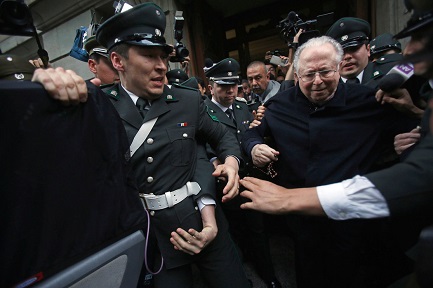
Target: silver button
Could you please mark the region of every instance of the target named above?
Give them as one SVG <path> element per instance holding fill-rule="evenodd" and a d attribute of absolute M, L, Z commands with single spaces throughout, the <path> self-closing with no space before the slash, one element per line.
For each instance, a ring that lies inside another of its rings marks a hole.
<path fill-rule="evenodd" d="M 153 157 L 148 157 L 147 160 L 148 163 L 152 163 L 153 161 Z"/>
<path fill-rule="evenodd" d="M 240 134 L 242 132 L 239 130 L 237 130 L 237 133 Z"/>
<path fill-rule="evenodd" d="M 382 61 L 384 61 L 386 59 L 382 57 L 382 58 L 379 59 Z"/>
<path fill-rule="evenodd" d="M 155 211 L 150 211 L 150 215 L 153 216 L 155 215 Z"/>
<path fill-rule="evenodd" d="M 154 141 L 153 138 L 148 138 L 146 142 L 148 143 L 146 144 L 153 144 Z"/>
<path fill-rule="evenodd" d="M 185 132 L 182 136 L 185 138 L 189 137 L 188 136 L 187 132 L 186 134 Z"/>
<path fill-rule="evenodd" d="M 195 210 L 199 210 L 199 209 L 196 205 L 195 208 L 194 206 Z"/>
<path fill-rule="evenodd" d="M 153 180 L 153 177 L 149 176 L 147 179 L 148 184 L 149 183 L 153 182 L 154 178 Z"/>

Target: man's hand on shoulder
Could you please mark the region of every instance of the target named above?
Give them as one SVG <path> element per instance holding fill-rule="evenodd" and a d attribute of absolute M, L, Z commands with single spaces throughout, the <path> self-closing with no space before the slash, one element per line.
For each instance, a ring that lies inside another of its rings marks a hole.
<path fill-rule="evenodd" d="M 62 104 L 67 105 L 76 105 L 81 102 L 81 103 L 86 102 L 88 97 L 86 84 L 83 78 L 77 75 L 74 71 L 70 70 L 66 70 L 60 67 L 56 68 L 36 69 L 33 75 L 32 81 L 35 82 L 41 83 L 50 96 L 55 99 L 59 100 Z"/>

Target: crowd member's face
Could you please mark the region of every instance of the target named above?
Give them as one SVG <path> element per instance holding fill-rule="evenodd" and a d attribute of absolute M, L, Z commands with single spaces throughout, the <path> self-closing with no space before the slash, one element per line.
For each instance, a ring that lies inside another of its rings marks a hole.
<path fill-rule="evenodd" d="M 201 86 L 200 82 L 198 85 L 200 93 L 203 95 L 207 94 L 206 93 L 206 88 L 202 86 Z"/>
<path fill-rule="evenodd" d="M 423 29 L 419 31 L 412 34 L 410 40 L 406 46 L 404 50 L 404 55 L 410 55 L 421 51 L 425 47 L 427 43 L 429 38 L 433 32 L 433 28 L 428 29 Z M 433 63 L 428 61 L 421 61 L 414 64 L 414 74 L 425 77 L 429 79 L 433 79 Z"/>
<path fill-rule="evenodd" d="M 122 85 L 128 90 L 136 95 L 150 100 L 158 98 L 163 93 L 165 77 L 167 70 L 168 54 L 160 47 L 131 46 L 128 52 L 128 60 L 115 52 L 111 53 L 111 58 L 113 65 L 119 72 Z"/>
<path fill-rule="evenodd" d="M 254 93 L 261 95 L 266 89 L 270 78 L 269 73 L 266 73 L 264 65 L 258 65 L 250 67 L 247 70 L 247 78 L 252 89 Z"/>
<path fill-rule="evenodd" d="M 369 45 L 361 44 L 363 45 L 353 47 L 349 47 L 344 50 L 344 54 L 342 62 L 340 66 L 340 70 L 339 72 L 342 77 L 347 78 L 355 78 L 367 65 L 369 60 L 370 54 L 370 50 Z"/>
<path fill-rule="evenodd" d="M 267 69 L 267 71 L 271 74 L 276 78 L 276 71 L 273 65 L 269 64 L 268 64 L 266 65 L 265 65 Z"/>
<path fill-rule="evenodd" d="M 319 73 L 315 73 L 313 81 L 304 81 L 306 75 L 308 74 L 320 71 L 337 70 L 338 66 L 335 62 L 336 54 L 334 47 L 330 44 L 326 44 L 320 47 L 314 47 L 306 48 L 301 52 L 299 60 L 299 72 L 294 74 L 297 80 L 300 88 L 304 95 L 312 102 L 320 105 L 323 104 L 331 98 L 335 91 L 338 85 L 340 76 L 338 71 L 335 72 L 331 71 L 327 77 L 321 77 Z"/>
<path fill-rule="evenodd" d="M 214 83 L 211 84 L 213 85 L 209 85 L 209 88 L 213 99 L 225 107 L 229 107 L 234 101 L 237 96 L 237 93 L 238 89 L 237 84 L 227 85 L 222 85 Z"/>
<path fill-rule="evenodd" d="M 251 91 L 249 84 L 245 82 L 242 83 L 242 88 L 244 95 L 248 95 L 252 92 Z"/>
<path fill-rule="evenodd" d="M 107 58 L 103 56 L 102 56 L 98 58 L 100 59 L 99 60 L 91 59 L 88 60 L 89 70 L 93 73 L 94 73 L 96 78 L 101 79 L 101 85 L 114 83 L 119 81 L 119 77 L 118 73 L 114 68 Z"/>

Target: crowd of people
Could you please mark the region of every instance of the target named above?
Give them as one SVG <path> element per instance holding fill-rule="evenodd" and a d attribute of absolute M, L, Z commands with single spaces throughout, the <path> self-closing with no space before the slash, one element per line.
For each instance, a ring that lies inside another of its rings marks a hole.
<path fill-rule="evenodd" d="M 433 198 L 432 128 L 433 50 L 433 6 L 424 7 L 405 1 L 412 13 L 405 29 L 394 35 L 387 33 L 371 39 L 371 25 L 363 19 L 347 17 L 337 20 L 323 36 L 300 40 L 303 30 L 298 30 L 287 55 L 278 55 L 284 65 L 274 65 L 269 60 L 277 53 L 268 51 L 263 59 L 250 62 L 245 71 L 246 79 L 240 78 L 240 65 L 234 58 L 225 58 L 204 69 L 205 80 L 184 69 L 167 69 L 174 48 L 162 36 L 167 26 L 164 11 L 153 3 L 140 4 L 125 12 L 116 14 L 89 33 L 82 46 L 88 54 L 88 67 L 96 78 L 86 81 L 68 69 L 46 67 L 37 60 L 27 61 L 3 78 L 32 81 L 41 83 L 52 98 L 69 105 L 87 102 L 88 97 L 107 96 L 103 99 L 115 108 L 104 111 L 124 127 L 129 147 L 127 163 L 134 188 L 149 215 L 149 265 L 144 265 L 138 287 L 143 287 L 145 274 L 152 273 L 154 287 L 192 287 L 193 279 L 192 263 L 196 265 L 208 287 L 252 287 L 244 271 L 243 258 L 251 258 L 258 274 L 269 287 L 283 287 L 275 273 L 266 224 L 265 214 L 283 215 L 284 229 L 291 230 L 295 251 L 296 282 L 298 288 L 321 287 L 385 287 L 415 271 L 415 265 L 406 252 L 416 244 L 421 229 L 431 223 Z M 403 65 L 414 71 L 412 76 L 395 84 L 388 76 Z M 419 287 L 429 287 L 433 282 L 425 274 L 416 274 Z M 0 56 L 0 61 L 11 65 L 21 61 L 17 56 Z M 404 50 L 398 39 L 411 37 Z"/>

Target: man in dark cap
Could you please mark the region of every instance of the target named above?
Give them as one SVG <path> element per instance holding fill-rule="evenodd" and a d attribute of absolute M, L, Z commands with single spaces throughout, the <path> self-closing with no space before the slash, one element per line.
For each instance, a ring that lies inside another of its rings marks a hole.
<path fill-rule="evenodd" d="M 349 82 L 356 83 L 366 83 L 372 76 L 364 71 L 369 63 L 370 50 L 369 41 L 369 36 L 371 32 L 370 25 L 368 22 L 362 19 L 351 17 L 346 17 L 338 20 L 332 25 L 326 33 L 326 35 L 331 37 L 338 41 L 342 46 L 344 53 L 343 59 L 339 69 L 341 79 L 345 82 L 350 78 Z"/>
<path fill-rule="evenodd" d="M 225 125 L 230 132 L 237 137 L 239 145 L 244 134 L 253 118 L 253 114 L 249 110 L 248 105 L 244 102 L 236 100 L 238 90 L 239 78 L 238 74 L 240 67 L 238 62 L 234 59 L 230 58 L 226 58 L 206 70 L 205 74 L 208 79 L 209 83 L 208 87 L 212 96 L 212 99 L 207 98 L 205 102 L 208 107 L 208 114 L 214 121 L 218 121 Z M 269 241 L 265 229 L 264 221 L 262 213 L 255 212 L 251 213 L 240 210 L 239 206 L 242 202 L 242 199 L 238 197 L 232 201 L 225 203 L 219 203 L 223 208 L 230 224 L 230 231 L 238 245 L 245 253 L 252 258 L 257 271 L 268 287 L 282 287 L 276 278 L 270 253 Z M 213 150 L 208 148 L 208 154 L 214 166 L 217 167 L 220 163 Z M 217 191 L 221 196 L 225 184 L 222 180 L 217 180 Z M 249 165 L 245 169 L 241 169 L 239 173 L 240 177 L 246 176 Z M 247 159 L 246 154 L 243 159 Z"/>
<path fill-rule="evenodd" d="M 16 55 L 8 54 L 2 54 L 0 57 L 0 79 L 7 80 L 31 80 L 35 69 L 35 67 L 26 60 Z"/>
<path fill-rule="evenodd" d="M 172 69 L 166 73 L 167 83 L 170 85 L 175 84 L 173 83 L 179 84 L 188 80 L 189 77 L 185 71 L 181 69 Z"/>
<path fill-rule="evenodd" d="M 393 35 L 389 33 L 385 33 L 379 35 L 370 41 L 370 60 L 373 62 L 385 55 L 399 53 L 401 53 L 402 49 L 401 48 L 401 44 L 398 40 L 394 39 Z"/>
<path fill-rule="evenodd" d="M 96 41 L 96 36 L 94 35 L 85 39 L 84 44 L 84 48 L 87 52 L 89 56 L 88 62 L 89 70 L 94 74 L 96 78 L 100 79 L 102 85 L 111 84 L 119 81 L 118 72 L 114 68 L 108 59 L 107 49 L 105 48 Z"/>
<path fill-rule="evenodd" d="M 154 276 L 156 287 L 191 287 L 193 282 L 191 264 L 196 263 L 209 287 L 248 287 L 249 283 L 243 270 L 242 264 L 228 232 L 228 226 L 218 204 L 215 208 L 214 181 L 213 176 L 226 176 L 228 179 L 221 202 L 226 202 L 238 194 L 238 175 L 240 151 L 235 138 L 224 126 L 208 117 L 206 113 L 206 108 L 200 94 L 197 90 L 178 85 L 164 86 L 168 62 L 168 56 L 173 48 L 165 42 L 163 35 L 166 23 L 164 11 L 154 3 L 144 3 L 122 13 L 115 15 L 100 26 L 97 32 L 97 41 L 107 48 L 109 56 L 114 68 L 119 71 L 120 83 L 105 90 L 123 121 L 131 147 L 131 160 L 132 168 L 140 194 L 150 214 L 150 223 L 151 231 L 148 236 L 151 241 L 156 239 L 158 250 L 163 258 L 163 263 L 157 259 L 149 269 L 156 271 L 161 266 L 161 271 Z M 204 147 L 205 140 L 212 145 L 222 163 L 214 171 L 205 154 Z"/>

